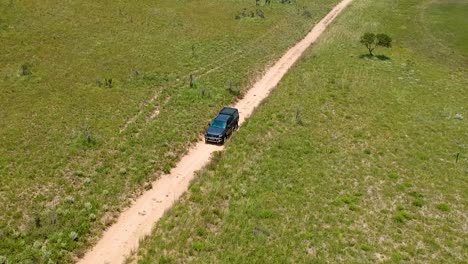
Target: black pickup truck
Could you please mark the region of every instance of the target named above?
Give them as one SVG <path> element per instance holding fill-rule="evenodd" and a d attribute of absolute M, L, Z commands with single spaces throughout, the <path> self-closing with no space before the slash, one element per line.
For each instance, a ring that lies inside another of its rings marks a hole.
<path fill-rule="evenodd" d="M 228 107 L 224 107 L 219 113 L 217 117 L 210 123 L 208 128 L 205 134 L 205 142 L 210 142 L 223 144 L 228 137 L 238 128 L 239 116 L 238 109 Z"/>

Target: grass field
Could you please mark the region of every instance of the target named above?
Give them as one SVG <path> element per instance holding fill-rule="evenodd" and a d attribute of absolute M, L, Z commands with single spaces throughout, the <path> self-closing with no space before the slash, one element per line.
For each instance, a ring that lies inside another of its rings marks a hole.
<path fill-rule="evenodd" d="M 256 7 L 254 1 L 246 0 L 218 1 L 213 0 L 179 1 L 172 0 L 127 2 L 121 1 L 28 1 L 0 0 L 0 131 L 0 262 L 6 259 L 12 262 L 68 262 L 81 255 L 133 196 L 145 188 L 145 184 L 171 168 L 191 143 L 197 140 L 207 122 L 220 107 L 235 100 L 266 66 L 301 38 L 338 0 L 296 1 L 292 4 L 280 4 L 278 0 L 267 6 Z M 190 74 L 194 80 L 190 86 Z"/>
<path fill-rule="evenodd" d="M 467 1 L 446 1 L 442 4 L 423 0 L 356 0 L 286 77 L 270 97 L 228 144 L 227 150 L 214 156 L 214 161 L 203 171 L 185 196 L 159 223 L 152 236 L 145 240 L 134 260 L 144 263 L 416 263 L 465 263 L 468 258 L 468 122 L 468 64 L 462 59 L 468 43 L 460 40 L 467 37 L 468 32 L 456 25 L 468 25 L 468 17 L 461 15 L 459 8 L 466 8 Z M 358 43 L 360 35 L 367 31 L 388 33 L 394 40 L 394 48 L 377 50 L 376 54 L 388 56 L 387 60 L 369 59 L 364 56 L 366 49 Z M 445 29 L 454 29 L 453 33 L 442 31 L 435 18 L 445 21 Z"/>
<path fill-rule="evenodd" d="M 428 34 L 433 36 L 433 40 L 438 43 L 440 48 L 445 49 L 451 54 L 463 58 L 466 62 L 468 59 L 468 34 L 466 34 L 466 25 L 467 21 L 466 14 L 468 14 L 468 1 L 464 0 L 453 0 L 449 1 L 434 1 L 427 4 L 425 12 L 421 12 L 422 21 Z"/>

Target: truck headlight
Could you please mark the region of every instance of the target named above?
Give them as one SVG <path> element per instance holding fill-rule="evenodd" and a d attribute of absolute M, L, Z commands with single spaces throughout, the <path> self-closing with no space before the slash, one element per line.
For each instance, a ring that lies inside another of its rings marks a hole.
<path fill-rule="evenodd" d="M 221 134 L 217 136 L 220 138 L 222 138 L 223 135 Z"/>

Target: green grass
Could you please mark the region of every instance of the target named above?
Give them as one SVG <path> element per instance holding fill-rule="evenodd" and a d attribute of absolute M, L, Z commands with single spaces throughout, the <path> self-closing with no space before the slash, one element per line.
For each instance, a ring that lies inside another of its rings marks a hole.
<path fill-rule="evenodd" d="M 298 1 L 294 4 L 279 4 L 276 0 L 272 5 L 257 7 L 252 0 L 217 1 L 213 0 L 177 1 L 172 0 L 127 2 L 121 1 L 30 1 L 0 0 L 0 126 L 0 255 L 12 262 L 69 262 L 76 256 L 82 255 L 90 244 L 128 203 L 129 199 L 144 189 L 145 184 L 171 168 L 191 143 L 197 140 L 207 122 L 220 107 L 235 100 L 237 91 L 243 92 L 265 67 L 299 39 L 335 4 L 338 0 Z M 245 8 L 249 11 L 263 10 L 266 18 L 254 17 L 234 18 Z M 195 80 L 193 87 L 188 84 L 191 73 Z M 230 91 L 226 88 L 229 81 L 234 88 Z"/>
<path fill-rule="evenodd" d="M 435 1 L 431 2 L 426 6 L 427 10 L 422 14 L 423 22 L 426 26 L 426 31 L 433 36 L 433 41 L 437 42 L 441 48 L 453 49 L 452 54 L 463 57 L 467 62 L 468 58 L 468 34 L 466 34 L 466 25 L 468 21 L 466 14 L 468 14 L 468 1 L 464 0 L 453 0 L 449 1 Z"/>
<path fill-rule="evenodd" d="M 464 263 L 468 259 L 466 219 L 468 208 L 468 136 L 467 109 L 468 65 L 458 57 L 460 50 L 439 49 L 432 35 L 421 29 L 421 19 L 430 1 L 412 0 L 356 0 L 291 71 L 267 100 L 228 143 L 228 149 L 203 171 L 180 202 L 159 222 L 151 237 L 144 241 L 137 255 L 140 263 L 400 263 Z M 394 48 L 377 50 L 376 54 L 388 56 L 389 60 L 360 58 L 367 50 L 359 44 L 360 34 L 371 31 L 388 33 L 394 40 Z"/>

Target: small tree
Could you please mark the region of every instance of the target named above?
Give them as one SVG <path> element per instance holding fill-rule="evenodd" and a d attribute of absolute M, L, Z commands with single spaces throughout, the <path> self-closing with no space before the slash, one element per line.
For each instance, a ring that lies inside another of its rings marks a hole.
<path fill-rule="evenodd" d="M 391 47 L 392 39 L 388 35 L 381 33 L 382 34 L 366 33 L 361 36 L 360 43 L 364 45 L 368 49 L 369 53 L 370 56 L 374 56 L 373 51 L 379 46 L 389 48 Z"/>

